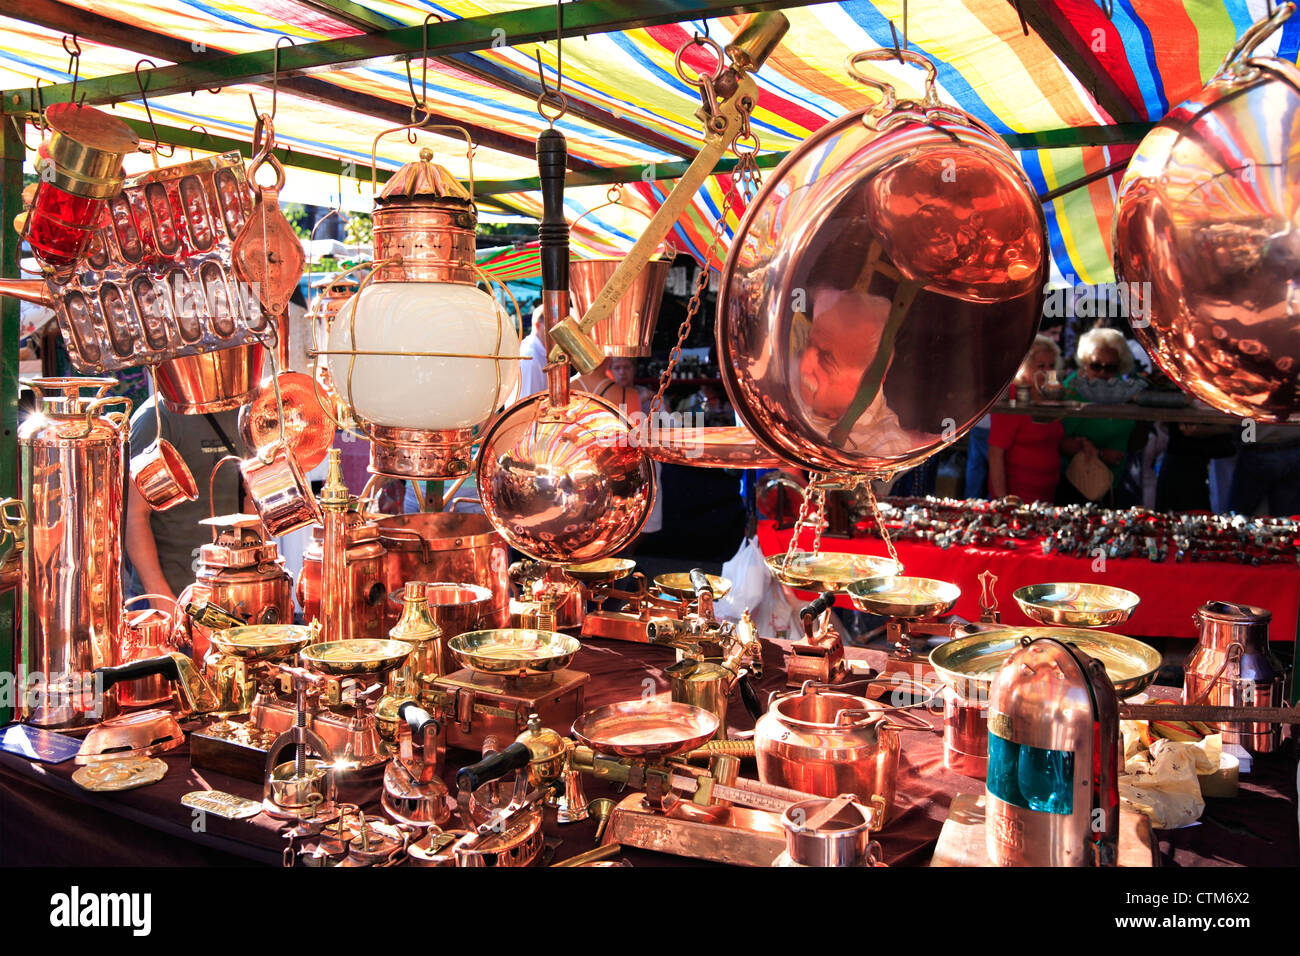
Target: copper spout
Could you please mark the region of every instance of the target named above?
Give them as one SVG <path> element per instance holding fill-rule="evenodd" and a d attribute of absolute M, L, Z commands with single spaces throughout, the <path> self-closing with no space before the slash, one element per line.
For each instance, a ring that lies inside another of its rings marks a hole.
<path fill-rule="evenodd" d="M 37 279 L 0 278 L 0 295 L 7 295 L 25 301 L 53 309 L 57 308 L 58 300 L 50 294 L 43 280 Z"/>

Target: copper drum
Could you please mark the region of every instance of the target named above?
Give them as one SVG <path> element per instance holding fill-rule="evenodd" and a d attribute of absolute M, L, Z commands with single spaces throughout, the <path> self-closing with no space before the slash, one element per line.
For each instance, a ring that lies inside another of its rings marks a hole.
<path fill-rule="evenodd" d="M 168 360 L 157 365 L 156 372 L 160 397 L 167 409 L 178 414 L 205 414 L 236 409 L 250 401 L 262 377 L 266 351 L 261 345 L 251 344 Z"/>
<path fill-rule="evenodd" d="M 196 501 L 198 494 L 197 484 L 189 468 L 171 443 L 161 438 L 155 445 L 131 459 L 130 470 L 135 486 L 152 511 L 162 511 L 186 501 Z"/>
<path fill-rule="evenodd" d="M 123 627 L 116 654 L 118 665 L 157 657 L 172 650 L 172 636 L 177 623 L 177 612 L 174 604 L 170 611 L 149 607 L 128 610 L 134 602 L 157 598 L 171 602 L 161 595 L 147 594 L 125 601 Z M 172 699 L 170 681 L 161 674 L 115 684 L 118 705 L 124 708 L 152 706 L 164 703 Z"/>
<path fill-rule="evenodd" d="M 240 461 L 239 468 L 247 493 L 255 508 L 269 537 L 278 537 L 323 520 L 314 493 L 286 444 L 282 443 L 267 451 L 267 457 L 258 456 Z"/>
<path fill-rule="evenodd" d="M 470 584 L 437 582 L 426 584 L 427 609 L 430 617 L 442 630 L 442 635 L 437 641 L 436 674 L 445 675 L 456 669 L 446 647 L 446 642 L 452 637 L 471 631 L 493 629 L 496 625 L 488 623 L 496 612 L 493 594 L 486 588 Z M 399 617 L 404 604 L 404 587 L 389 592 L 387 612 L 391 614 L 395 606 Z"/>
<path fill-rule="evenodd" d="M 425 512 L 384 517 L 378 520 L 379 538 L 384 550 L 383 579 L 390 591 L 398 591 L 410 580 L 461 582 L 486 588 L 493 597 L 491 613 L 480 629 L 509 627 L 509 606 L 508 551 L 504 541 L 484 515 L 443 512 Z M 389 628 L 400 615 L 400 605 L 388 604 Z M 430 596 L 430 611 L 434 611 L 434 599 Z"/>
<path fill-rule="evenodd" d="M 899 733 L 888 725 L 884 706 L 866 698 L 838 692 L 818 692 L 809 684 L 804 689 L 774 696 L 766 713 L 756 723 L 754 739 L 760 781 L 824 797 L 852 793 L 863 805 L 880 807 L 881 820 L 872 820 L 872 829 L 878 829 L 893 814 L 900 750 Z"/>
<path fill-rule="evenodd" d="M 987 772 L 988 752 L 988 701 L 973 700 L 963 697 L 950 687 L 945 687 L 943 692 L 944 708 L 943 756 L 945 768 L 964 775 L 984 780 Z"/>
<path fill-rule="evenodd" d="M 608 318 L 591 329 L 592 340 L 610 357 L 649 357 L 661 301 L 673 259 L 650 259 Z M 570 290 L 578 315 L 584 314 L 621 263 L 622 259 L 593 259 L 589 260 L 571 260 L 569 266 Z"/>
<path fill-rule="evenodd" d="M 350 632 L 336 639 L 363 639 L 384 640 L 400 615 L 400 605 L 396 616 L 389 620 L 386 598 L 388 590 L 385 584 L 385 551 L 375 536 L 373 523 L 366 522 L 349 525 L 345 533 L 344 589 L 351 612 L 345 616 L 345 626 Z M 297 598 L 303 609 L 303 621 L 321 620 L 321 588 L 322 578 L 323 528 L 318 526 L 313 529 L 312 542 L 304 553 L 302 569 L 296 587 Z M 415 575 L 408 580 L 420 580 Z"/>

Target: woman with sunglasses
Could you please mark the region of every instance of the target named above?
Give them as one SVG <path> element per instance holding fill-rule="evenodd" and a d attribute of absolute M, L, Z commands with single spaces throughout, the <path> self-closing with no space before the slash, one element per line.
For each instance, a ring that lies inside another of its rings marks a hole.
<path fill-rule="evenodd" d="M 1108 503 L 1114 503 L 1114 495 L 1122 481 L 1125 458 L 1133 440 L 1136 422 L 1122 419 L 1068 418 L 1064 421 L 1065 437 L 1060 446 L 1065 465 L 1080 452 L 1095 455 L 1110 469 L 1112 477 L 1111 489 L 1102 498 Z M 1082 377 L 1090 381 L 1107 380 L 1133 373 L 1134 358 L 1122 333 L 1113 328 L 1095 328 L 1081 336 L 1076 351 L 1076 360 L 1080 369 L 1065 379 L 1066 397 L 1072 400 L 1083 400 L 1074 385 Z M 1063 479 L 1057 496 L 1058 504 L 1082 503 L 1088 500 L 1067 479 Z"/>

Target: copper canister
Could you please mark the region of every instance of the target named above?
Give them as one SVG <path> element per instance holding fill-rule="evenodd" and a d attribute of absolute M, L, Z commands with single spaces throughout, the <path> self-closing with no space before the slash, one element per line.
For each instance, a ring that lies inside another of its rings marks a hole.
<path fill-rule="evenodd" d="M 213 543 L 201 546 L 195 582 L 182 591 L 177 601 L 182 608 L 192 602 L 213 604 L 251 624 L 293 623 L 292 582 L 275 542 L 264 537 L 260 521 L 253 515 L 235 514 L 207 519 L 204 523 L 216 529 Z M 202 665 L 209 647 L 210 629 L 184 615 L 178 623 L 190 645 L 189 652 L 196 664 Z"/>
<path fill-rule="evenodd" d="M 426 609 L 429 617 L 441 630 L 441 638 L 437 643 L 436 674 L 443 675 L 456 669 L 446 646 L 446 641 L 462 633 L 493 628 L 494 600 L 492 593 L 488 589 L 476 585 L 441 582 L 423 582 Z M 406 587 L 388 593 L 389 612 L 394 607 L 404 608 Z"/>
<path fill-rule="evenodd" d="M 943 692 L 944 712 L 943 757 L 945 768 L 964 775 L 982 779 L 986 777 L 988 757 L 988 700 L 975 700 L 964 697 L 950 687 L 945 687 Z"/>
<path fill-rule="evenodd" d="M 1268 633 L 1271 612 L 1262 608 L 1212 600 L 1199 608 L 1194 617 L 1200 627 L 1200 640 L 1185 665 L 1184 702 L 1237 707 L 1249 706 L 1274 707 L 1286 705 L 1284 667 L 1269 646 Z M 1272 752 L 1281 745 L 1281 726 L 1274 724 L 1221 724 L 1224 744 L 1238 744 L 1256 753 Z"/>
<path fill-rule="evenodd" d="M 386 609 L 388 588 L 385 584 L 384 549 L 380 542 L 377 526 L 353 510 L 346 513 L 342 538 L 344 545 L 342 604 L 349 610 L 340 616 L 341 629 L 350 633 L 331 636 L 330 640 L 365 639 L 384 640 L 391 626 L 396 624 L 397 616 L 389 620 Z M 305 621 L 321 620 L 322 558 L 324 547 L 324 529 L 318 525 L 313 528 L 312 541 L 304 553 L 303 564 L 296 586 L 298 600 L 302 607 Z"/>
<path fill-rule="evenodd" d="M 110 378 L 41 378 L 26 383 L 37 393 L 38 409 L 18 428 L 21 480 L 27 523 L 23 575 L 22 638 L 17 656 L 21 695 L 19 711 L 23 720 L 42 727 L 68 728 L 86 725 L 111 715 L 91 691 L 90 671 L 114 663 L 123 610 L 121 542 L 130 400 L 106 394 L 118 383 Z M 93 397 L 82 396 L 83 389 L 96 389 Z"/>
<path fill-rule="evenodd" d="M 508 552 L 505 542 L 484 515 L 443 512 L 425 512 L 384 517 L 378 520 L 379 538 L 384 550 L 384 581 L 390 592 L 399 589 L 408 581 L 459 582 L 487 588 L 493 596 L 492 614 L 489 622 L 482 625 L 483 629 L 509 627 L 509 603 Z M 389 627 L 396 623 L 400 608 L 389 603 Z"/>

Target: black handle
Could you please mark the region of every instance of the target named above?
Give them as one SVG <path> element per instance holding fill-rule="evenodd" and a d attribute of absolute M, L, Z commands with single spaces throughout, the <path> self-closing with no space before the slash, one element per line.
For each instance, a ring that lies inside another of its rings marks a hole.
<path fill-rule="evenodd" d="M 500 778 L 511 771 L 526 767 L 531 759 L 531 752 L 525 744 L 514 743 L 502 751 L 488 755 L 477 763 L 460 770 L 457 775 L 457 783 L 460 791 L 472 793 L 484 784 Z"/>
<path fill-rule="evenodd" d="M 747 674 L 742 674 L 737 682 L 741 699 L 749 715 L 756 721 L 761 718 L 764 712 L 763 706 Z"/>
<path fill-rule="evenodd" d="M 800 610 L 800 617 L 810 617 L 815 619 L 834 605 L 835 597 L 834 593 L 830 591 L 825 591 L 817 598 L 812 602 Z"/>
<path fill-rule="evenodd" d="M 431 723 L 435 734 L 440 730 L 441 725 L 438 720 L 413 702 L 408 701 L 399 706 L 399 718 L 405 719 L 414 737 L 418 740 L 423 740 L 427 729 Z"/>
<path fill-rule="evenodd" d="M 696 598 L 699 598 L 704 592 L 713 593 L 713 588 L 706 573 L 700 569 L 696 568 L 689 571 L 689 578 Z"/>
<path fill-rule="evenodd" d="M 544 291 L 567 292 L 569 287 L 569 230 L 563 207 L 563 197 L 567 157 L 567 143 L 563 134 L 550 127 L 539 134 L 536 146 L 543 206 L 543 212 L 538 231 L 542 270 L 542 287 Z"/>
<path fill-rule="evenodd" d="M 178 680 L 180 676 L 176 661 L 169 653 L 156 657 L 143 659 L 114 666 L 106 666 L 95 669 L 94 674 L 102 680 L 103 689 L 107 690 L 118 683 L 161 674 L 171 680 Z"/>

